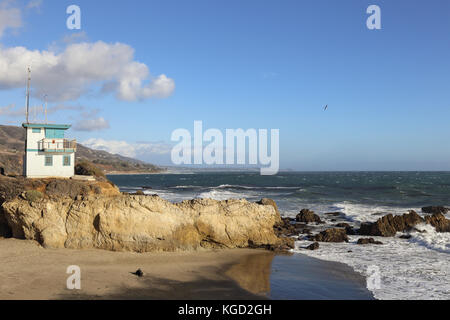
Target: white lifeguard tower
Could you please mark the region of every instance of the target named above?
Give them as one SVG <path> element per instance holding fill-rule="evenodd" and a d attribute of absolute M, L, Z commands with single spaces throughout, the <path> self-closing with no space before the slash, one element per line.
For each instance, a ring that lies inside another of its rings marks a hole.
<path fill-rule="evenodd" d="M 77 145 L 76 140 L 69 140 L 65 139 L 65 133 L 72 125 L 63 125 L 43 123 L 29 123 L 29 97 L 31 76 L 30 75 L 31 71 L 28 68 L 27 94 L 26 117 L 26 122 L 22 126 L 26 129 L 24 167 L 24 176 L 28 178 L 72 178 L 75 174 L 74 170 L 75 156 Z"/>

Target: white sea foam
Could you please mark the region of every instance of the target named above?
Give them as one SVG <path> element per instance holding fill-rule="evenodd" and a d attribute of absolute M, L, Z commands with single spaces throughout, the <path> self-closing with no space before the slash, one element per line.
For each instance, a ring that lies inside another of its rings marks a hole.
<path fill-rule="evenodd" d="M 239 185 L 232 185 L 228 184 L 225 184 L 221 185 L 215 188 L 222 189 L 232 188 L 241 189 L 254 189 L 254 187 Z"/>
<path fill-rule="evenodd" d="M 174 203 L 179 202 L 186 200 L 190 200 L 196 197 L 193 193 L 187 193 L 183 194 L 175 192 L 171 192 L 171 191 L 166 189 L 162 190 L 156 189 L 152 189 L 150 190 L 144 190 L 144 194 L 151 195 L 155 195 L 155 194 L 166 200 Z"/>
<path fill-rule="evenodd" d="M 201 186 L 189 185 L 178 185 L 180 186 L 170 187 L 170 189 L 192 189 L 205 188 Z"/>
<path fill-rule="evenodd" d="M 444 253 L 450 254 L 450 233 L 438 233 L 433 226 L 425 224 L 420 224 L 415 227 L 416 231 L 411 233 L 412 239 L 411 237 L 410 242 L 426 247 L 429 249 Z M 448 261 L 450 264 L 450 256 L 448 256 Z M 448 281 L 450 282 L 450 273 Z"/>
<path fill-rule="evenodd" d="M 411 210 L 414 210 L 419 213 L 421 212 L 421 208 L 401 207 L 384 206 L 380 205 L 380 206 L 361 204 L 357 204 L 349 202 L 343 201 L 345 202 L 335 203 L 333 206 L 339 211 L 345 214 L 347 219 L 352 221 L 359 222 L 373 222 L 377 220 L 382 216 L 389 214 L 397 215 L 401 215 L 407 213 Z"/>
<path fill-rule="evenodd" d="M 214 189 L 212 190 L 200 193 L 196 198 L 212 199 L 216 200 L 220 200 L 237 199 L 250 198 L 251 194 L 240 192 L 234 192 L 226 190 L 220 190 Z"/>
<path fill-rule="evenodd" d="M 357 245 L 356 241 L 360 237 L 350 236 L 351 241 L 347 243 L 320 243 L 320 250 L 312 251 L 300 248 L 312 243 L 307 241 L 298 241 L 296 251 L 304 254 L 324 260 L 341 262 L 350 265 L 356 271 L 366 276 L 370 276 L 369 267 L 376 266 L 380 269 L 381 284 L 379 289 L 371 289 L 376 299 L 391 300 L 402 299 L 409 300 L 422 299 L 426 300 L 433 299 L 440 299 L 445 300 L 450 299 L 450 267 L 448 254 L 438 251 L 429 249 L 412 241 L 404 240 L 397 238 L 376 238 L 384 243 L 384 245 Z"/>
<path fill-rule="evenodd" d="M 259 186 L 254 186 L 236 185 L 224 184 L 217 187 L 215 188 L 222 189 L 229 189 L 227 188 L 241 189 L 256 190 L 254 189 L 269 190 L 303 190 L 299 187 L 287 187 L 271 186 L 267 187 Z"/>

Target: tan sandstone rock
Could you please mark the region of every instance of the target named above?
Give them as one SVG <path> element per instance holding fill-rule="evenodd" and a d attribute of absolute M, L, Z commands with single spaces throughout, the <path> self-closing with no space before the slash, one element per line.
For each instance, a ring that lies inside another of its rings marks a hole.
<path fill-rule="evenodd" d="M 69 197 L 47 198 L 33 202 L 18 198 L 3 203 L 3 210 L 14 237 L 23 239 L 36 240 L 45 247 L 78 249 L 87 248 L 94 248 L 117 251 L 132 251 L 137 252 L 186 250 L 202 248 L 233 248 L 248 247 L 249 243 L 253 245 L 278 245 L 285 241 L 275 235 L 273 226 L 281 221 L 280 215 L 272 204 L 264 202 L 264 204 L 251 203 L 245 200 L 218 201 L 206 199 L 187 201 L 177 204 L 173 204 L 156 196 L 132 196 L 128 195 L 112 196 L 95 196 L 91 195 L 74 199 Z"/>

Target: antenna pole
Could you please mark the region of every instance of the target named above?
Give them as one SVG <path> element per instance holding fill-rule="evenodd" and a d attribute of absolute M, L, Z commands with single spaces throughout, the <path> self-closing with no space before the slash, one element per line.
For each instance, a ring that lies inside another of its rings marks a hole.
<path fill-rule="evenodd" d="M 30 95 L 30 91 L 31 73 L 31 69 L 32 68 L 28 67 L 27 85 L 27 90 L 26 95 L 27 93 L 26 100 L 26 122 L 29 123 L 29 107 Z"/>
<path fill-rule="evenodd" d="M 47 98 L 47 94 L 45 94 L 44 97 L 45 103 L 44 108 L 45 120 L 45 124 L 49 123 L 47 121 L 47 104 L 48 106 Z"/>

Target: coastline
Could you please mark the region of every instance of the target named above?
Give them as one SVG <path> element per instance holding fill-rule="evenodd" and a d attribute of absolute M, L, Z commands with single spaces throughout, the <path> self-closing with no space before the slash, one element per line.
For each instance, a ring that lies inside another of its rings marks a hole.
<path fill-rule="evenodd" d="M 119 171 L 104 172 L 105 175 L 108 176 L 117 176 L 136 175 L 154 175 L 163 174 L 169 172 L 166 170 L 162 170 L 164 171 L 152 172 L 147 172 L 131 171 L 127 172 Z"/>
<path fill-rule="evenodd" d="M 250 249 L 211 250 L 187 252 L 161 252 L 140 254 L 127 252 L 115 252 L 96 250 L 45 249 L 33 241 L 10 239 L 0 239 L 0 273 L 2 279 L 0 283 L 0 299 L 10 300 L 31 299 L 43 300 L 126 299 L 147 299 L 151 300 L 180 299 L 192 300 L 196 299 L 215 300 L 229 299 L 248 300 L 281 299 L 339 299 L 339 297 L 354 299 L 371 299 L 370 293 L 364 287 L 360 275 L 341 264 L 325 262 L 301 255 L 279 256 L 269 251 Z M 66 282 L 69 275 L 65 271 L 69 265 L 78 265 L 81 269 L 81 290 L 66 290 Z M 144 272 L 144 277 L 140 278 L 131 274 L 140 267 Z"/>

